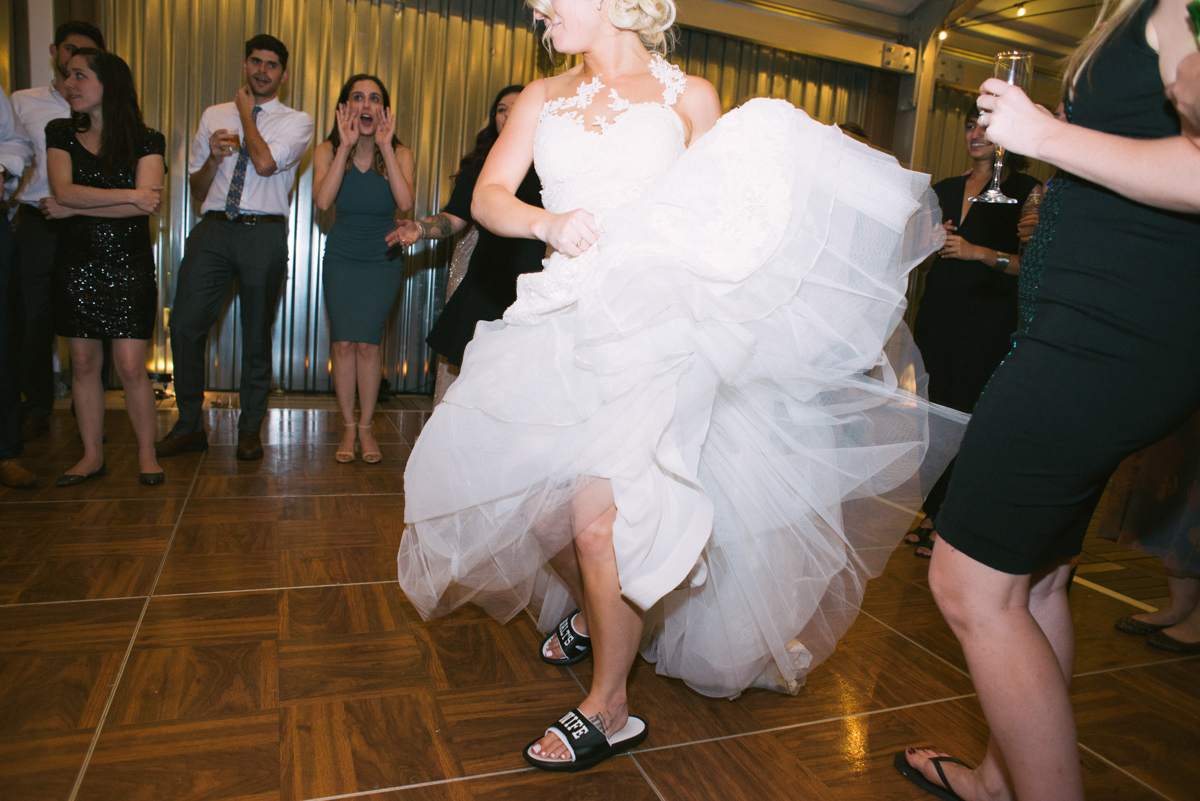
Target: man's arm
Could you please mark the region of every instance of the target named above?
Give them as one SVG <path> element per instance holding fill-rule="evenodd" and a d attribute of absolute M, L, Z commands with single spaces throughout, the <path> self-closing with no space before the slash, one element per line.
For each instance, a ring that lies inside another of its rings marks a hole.
<path fill-rule="evenodd" d="M 34 153 L 31 140 L 22 123 L 13 113 L 7 96 L 0 88 L 0 173 L 3 179 L 4 191 L 0 197 L 6 196 L 8 190 L 16 189 L 16 183 L 26 168 L 32 161 Z"/>
<path fill-rule="evenodd" d="M 268 177 L 276 172 L 278 168 L 275 158 L 268 144 L 260 132 L 254 119 L 253 110 L 255 103 L 248 84 L 241 87 L 235 96 L 234 102 L 238 111 L 243 131 L 243 145 L 248 151 L 250 160 L 257 174 L 262 177 Z"/>

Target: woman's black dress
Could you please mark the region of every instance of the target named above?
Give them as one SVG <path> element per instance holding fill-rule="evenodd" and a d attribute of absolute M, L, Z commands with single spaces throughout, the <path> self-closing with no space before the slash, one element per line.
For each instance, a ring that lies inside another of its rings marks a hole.
<path fill-rule="evenodd" d="M 466 345 L 472 340 L 477 322 L 499 319 L 516 298 L 517 275 L 541 271 L 546 247 L 540 240 L 506 238 L 498 236 L 481 227 L 478 241 L 471 256 L 466 273 L 431 330 L 426 340 L 430 347 L 453 365 L 460 365 Z M 471 200 L 480 167 L 460 174 L 449 202 L 442 211 L 472 222 L 470 211 Z M 518 199 L 530 205 L 542 207 L 540 181 L 531 167 L 515 194 Z"/>
<path fill-rule="evenodd" d="M 929 376 L 929 400 L 970 414 L 986 384 L 1011 347 L 1018 320 L 1018 277 L 997 271 L 980 262 L 936 257 L 927 276 L 914 327 L 914 336 Z M 1038 180 L 1022 173 L 1011 173 L 1001 186 L 1003 193 L 1019 201 L 1015 204 L 973 203 L 964 221 L 961 214 L 968 175 L 949 178 L 933 185 L 943 212 L 943 222 L 949 221 L 958 229 L 954 232 L 972 244 L 1011 254 L 1019 249 L 1017 226 L 1022 206 Z M 949 484 L 952 467 L 945 472 L 926 498 L 923 510 L 935 520 Z"/>
<path fill-rule="evenodd" d="M 57 334 L 64 337 L 149 339 L 153 334 L 159 304 L 148 214 L 115 219 L 78 215 L 63 219 L 54 262 L 54 302 Z M 66 118 L 49 122 L 45 129 L 47 148 L 64 149 L 71 157 L 74 184 L 105 189 L 134 189 L 136 163 L 114 174 L 104 173 L 99 158 L 80 143 Z M 136 145 L 136 158 L 165 153 L 165 139 L 161 133 L 145 128 Z"/>
<path fill-rule="evenodd" d="M 960 451 L 949 492 L 937 519 L 940 536 L 975 560 L 1010 574 L 1025 575 L 1079 553 L 1090 517 L 1108 478 L 1122 458 L 1165 437 L 1200 406 L 1200 315 L 1195 311 L 1200 293 L 1200 215 L 1168 212 L 1142 205 L 1069 174 L 1053 183 L 1043 204 L 1057 220 L 1051 229 L 1039 225 L 1021 270 L 1021 297 L 1029 296 L 1014 345 L 980 398 Z M 1094 58 L 1090 79 L 1081 79 L 1068 109 L 1071 123 L 1121 136 L 1146 139 L 1178 136 L 1181 122 L 1164 96 L 1157 56 L 1145 40 L 1145 25 L 1155 3 L 1148 0 L 1131 21 Z"/>

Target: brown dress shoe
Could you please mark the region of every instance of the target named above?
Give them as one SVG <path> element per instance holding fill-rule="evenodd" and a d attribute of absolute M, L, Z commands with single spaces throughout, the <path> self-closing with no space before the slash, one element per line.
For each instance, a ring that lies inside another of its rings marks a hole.
<path fill-rule="evenodd" d="M 28 442 L 49 431 L 49 424 L 48 417 L 40 417 L 38 418 L 29 418 L 23 421 L 21 428 L 22 442 Z"/>
<path fill-rule="evenodd" d="M 239 431 L 236 458 L 243 461 L 250 461 L 262 459 L 264 454 L 259 432 L 245 432 Z"/>
<path fill-rule="evenodd" d="M 157 458 L 171 457 L 182 453 L 203 451 L 208 448 L 208 440 L 205 432 L 203 430 L 190 434 L 177 434 L 173 431 L 169 433 L 161 440 L 155 443 L 155 450 Z"/>
<path fill-rule="evenodd" d="M 23 467 L 18 459 L 0 460 L 0 483 L 10 488 L 25 489 L 36 487 L 37 483 L 37 476 L 27 469 Z"/>

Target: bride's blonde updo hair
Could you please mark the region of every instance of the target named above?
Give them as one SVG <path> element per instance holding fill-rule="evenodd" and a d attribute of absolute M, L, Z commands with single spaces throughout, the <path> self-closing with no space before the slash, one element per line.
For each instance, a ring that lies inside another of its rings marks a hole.
<path fill-rule="evenodd" d="M 666 56 L 674 43 L 672 27 L 676 17 L 675 0 L 609 0 L 608 18 L 616 28 L 637 33 L 642 43 L 648 50 Z M 554 15 L 550 0 L 525 0 L 527 6 L 553 21 Z M 542 38 L 547 49 L 551 49 L 548 27 Z"/>

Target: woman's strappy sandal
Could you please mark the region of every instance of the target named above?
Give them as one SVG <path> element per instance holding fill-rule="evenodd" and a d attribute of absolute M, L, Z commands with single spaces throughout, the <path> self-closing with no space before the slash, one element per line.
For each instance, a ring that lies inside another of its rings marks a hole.
<path fill-rule="evenodd" d="M 343 464 L 352 463 L 355 458 L 355 452 L 357 445 L 357 430 L 355 442 L 350 451 L 339 450 L 335 452 L 335 461 Z M 358 424 L 357 420 L 346 421 L 342 421 L 343 430 L 352 427 L 356 427 Z"/>
<path fill-rule="evenodd" d="M 376 450 L 370 451 L 363 449 L 362 456 L 363 462 L 369 464 L 378 464 L 382 459 L 382 453 L 376 444 Z M 366 424 L 358 423 L 358 429 L 365 429 L 369 430 L 373 433 L 373 421 Z"/>

